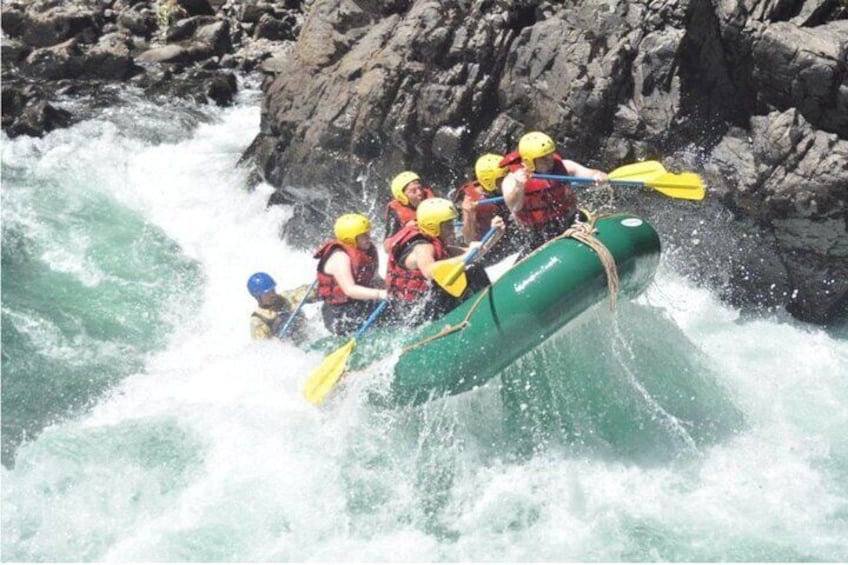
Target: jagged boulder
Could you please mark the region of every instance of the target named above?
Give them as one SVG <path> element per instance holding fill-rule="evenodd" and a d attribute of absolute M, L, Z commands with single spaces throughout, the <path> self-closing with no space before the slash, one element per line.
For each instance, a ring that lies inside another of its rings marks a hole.
<path fill-rule="evenodd" d="M 169 29 L 166 35 L 167 45 L 152 48 L 140 54 L 136 59 L 141 63 L 155 62 L 160 63 L 178 63 L 184 65 L 206 60 L 212 57 L 220 57 L 232 51 L 232 47 L 229 34 L 229 23 L 225 20 L 220 20 L 207 16 L 197 16 L 179 21 L 175 26 Z"/>
<path fill-rule="evenodd" d="M 103 23 L 103 9 L 95 5 L 89 5 L 85 3 L 57 2 L 41 1 L 25 3 L 11 3 L 4 5 L 2 21 L 3 31 L 11 37 L 19 37 L 25 44 L 35 47 L 47 47 L 68 41 L 73 38 L 86 43 L 93 43 L 99 37 Z"/>
<path fill-rule="evenodd" d="M 24 135 L 39 137 L 52 130 L 59 128 L 66 127 L 72 123 L 72 115 L 65 110 L 56 107 L 41 98 L 36 87 L 4 84 L 2 88 L 2 121 L 3 127 L 10 136 Z"/>
<path fill-rule="evenodd" d="M 714 148 L 715 162 L 720 174 L 726 176 L 735 188 L 726 193 L 725 198 L 736 213 L 757 223 L 772 240 L 776 255 L 767 260 L 750 261 L 734 287 L 743 296 L 751 291 L 745 283 L 745 276 L 758 280 L 771 280 L 790 312 L 803 319 L 824 323 L 844 316 L 848 300 L 848 186 L 848 142 L 833 134 L 814 129 L 796 109 L 752 118 L 750 140 L 730 139 Z M 771 268 L 763 277 L 760 269 L 776 260 L 782 265 L 786 275 L 776 278 Z"/>

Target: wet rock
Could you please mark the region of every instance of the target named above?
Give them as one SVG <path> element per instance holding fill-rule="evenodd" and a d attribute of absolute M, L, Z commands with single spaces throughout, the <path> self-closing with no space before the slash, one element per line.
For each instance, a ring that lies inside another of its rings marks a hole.
<path fill-rule="evenodd" d="M 175 73 L 167 70 L 159 73 L 148 73 L 137 80 L 136 84 L 144 90 L 147 94 L 152 96 L 175 97 L 192 100 L 200 105 L 212 102 L 220 106 L 226 106 L 231 105 L 238 90 L 236 77 L 233 72 L 201 69 L 191 69 L 186 71 L 181 71 L 182 75 L 178 80 L 174 80 Z"/>
<path fill-rule="evenodd" d="M 47 47 L 62 43 L 72 38 L 89 43 L 96 41 L 103 23 L 102 13 L 99 9 L 70 3 L 53 3 L 44 1 L 28 3 L 24 11 L 13 10 L 12 20 L 9 24 L 9 29 L 6 28 L 6 17 L 4 16 L 4 31 L 13 37 L 19 36 L 25 44 L 35 47 Z"/>
<path fill-rule="evenodd" d="M 848 300 L 848 214 L 846 210 L 848 171 L 848 141 L 813 128 L 796 109 L 752 118 L 750 138 L 728 137 L 714 149 L 718 175 L 725 176 L 731 189 L 723 196 L 734 213 L 752 220 L 760 227 L 764 244 L 745 264 L 744 272 L 731 273 L 735 280 L 730 294 L 735 303 L 743 302 L 752 291 L 745 277 L 773 285 L 785 294 L 768 301 L 784 303 L 789 311 L 801 319 L 818 323 L 826 323 L 843 318 Z M 782 269 L 770 267 L 777 260 Z"/>
<path fill-rule="evenodd" d="M 20 67 L 22 73 L 32 78 L 51 80 L 79 77 L 83 66 L 83 52 L 76 39 L 71 39 L 58 45 L 36 49 L 28 55 Z"/>
<path fill-rule="evenodd" d="M 126 30 L 132 34 L 149 39 L 158 29 L 158 25 L 156 16 L 153 10 L 145 7 L 143 4 L 138 4 L 131 9 L 121 12 L 118 16 L 116 22 L 118 28 Z"/>
<path fill-rule="evenodd" d="M 187 16 L 213 16 L 216 12 L 215 10 L 208 0 L 177 0 L 177 4 L 184 10 Z"/>
<path fill-rule="evenodd" d="M 139 55 L 136 59 L 139 63 L 146 63 L 150 62 L 157 63 L 162 63 L 179 62 L 190 59 L 187 54 L 187 48 L 176 44 L 171 44 L 152 48 Z"/>
<path fill-rule="evenodd" d="M 4 84 L 2 88 L 2 122 L 4 130 L 11 136 L 25 135 L 39 137 L 54 129 L 66 127 L 72 123 L 72 115 L 67 111 L 51 104 L 41 98 L 37 88 L 29 86 L 25 87 Z"/>
<path fill-rule="evenodd" d="M 130 81 L 154 95 L 193 99 L 199 103 L 231 104 L 237 91 L 238 81 L 233 71 L 245 74 L 253 72 L 264 59 L 287 51 L 299 24 L 300 2 L 263 2 L 261 14 L 268 14 L 280 27 L 268 26 L 266 37 L 256 40 L 244 36 L 243 27 L 246 23 L 238 18 L 240 4 L 226 1 L 190 0 L 35 0 L 24 2 L 4 2 L 2 13 L 2 60 L 4 97 L 18 113 L 16 117 L 4 108 L 3 129 L 10 135 L 38 135 L 69 122 L 55 101 L 58 96 L 85 97 L 87 105 L 109 104 L 112 98 L 96 95 L 102 88 Z"/>
<path fill-rule="evenodd" d="M 141 70 L 134 62 L 130 55 L 130 48 L 124 36 L 116 33 L 101 37 L 97 45 L 88 50 L 83 62 L 82 77 L 114 81 L 124 81 Z"/>
<path fill-rule="evenodd" d="M 290 41 L 295 39 L 299 31 L 297 20 L 293 17 L 288 17 L 284 19 L 278 19 L 268 14 L 263 14 L 257 23 L 253 36 L 258 39 L 268 39 L 278 41 Z"/>
<path fill-rule="evenodd" d="M 754 66 L 752 79 L 763 103 L 778 108 L 794 107 L 800 111 L 806 120 L 823 130 L 837 133 L 848 138 L 848 40 L 848 19 L 829 23 L 812 29 L 799 27 L 789 23 L 779 22 L 765 28 L 753 45 Z"/>
<path fill-rule="evenodd" d="M 4 66 L 13 66 L 18 64 L 27 57 L 32 50 L 32 48 L 19 41 L 4 37 L 2 39 L 2 54 L 1 52 L 0 57 Z"/>

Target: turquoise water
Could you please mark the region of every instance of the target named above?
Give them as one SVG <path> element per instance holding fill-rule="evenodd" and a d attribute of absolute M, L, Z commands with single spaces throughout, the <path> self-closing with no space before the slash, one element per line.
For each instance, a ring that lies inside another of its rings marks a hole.
<path fill-rule="evenodd" d="M 244 193 L 245 172 L 234 165 L 258 128 L 258 95 L 249 91 L 234 109 L 197 111 L 136 99 L 40 140 L 3 138 L 2 405 L 2 555 L 6 561 L 746 561 L 848 561 L 848 346 L 843 329 L 829 332 L 780 317 L 747 319 L 676 275 L 666 263 L 646 295 L 620 306 L 615 321 L 600 307 L 478 391 L 412 408 L 386 410 L 367 401 L 386 386 L 392 360 L 357 375 L 324 410 L 304 403 L 298 389 L 322 356 L 281 344 L 250 342 L 247 329 L 252 303 L 243 286 L 249 273 L 266 269 L 286 288 L 309 282 L 314 264 L 308 252 L 289 248 L 276 237 L 290 212 L 284 208 L 264 209 L 270 186 Z M 306 307 L 315 337 L 322 335 L 315 306 Z"/>
<path fill-rule="evenodd" d="M 39 147 L 27 147 L 24 155 L 10 155 L 3 168 L 2 292 L 3 388 L 3 465 L 11 465 L 15 448 L 21 440 L 51 422 L 79 412 L 130 373 L 142 369 L 146 354 L 164 346 L 178 315 L 190 303 L 177 304 L 175 297 L 200 285 L 202 274 L 196 263 L 184 256 L 178 245 L 136 211 L 121 205 L 109 196 L 109 179 L 88 170 L 84 163 L 66 161 L 61 147 L 46 143 Z"/>

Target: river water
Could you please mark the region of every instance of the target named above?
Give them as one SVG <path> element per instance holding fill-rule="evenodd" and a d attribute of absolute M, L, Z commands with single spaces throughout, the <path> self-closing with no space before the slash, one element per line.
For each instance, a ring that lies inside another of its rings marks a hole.
<path fill-rule="evenodd" d="M 235 165 L 260 125 L 258 93 L 247 90 L 233 109 L 192 109 L 127 95 L 122 103 L 42 139 L 2 138 L 2 556 L 5 561 L 656 561 L 848 561 L 848 338 L 844 329 L 826 331 L 777 315 L 747 318 L 681 277 L 666 260 L 646 294 L 621 306 L 614 321 L 601 308 L 511 368 L 503 380 L 525 379 L 529 393 L 524 402 L 503 401 L 500 378 L 478 391 L 414 408 L 378 408 L 368 402 L 369 378 L 378 384 L 386 367 L 357 375 L 357 381 L 320 411 L 303 401 L 299 387 L 323 355 L 286 344 L 250 342 L 247 319 L 254 305 L 244 286 L 249 273 L 265 269 L 285 288 L 309 282 L 315 273 L 309 252 L 290 248 L 277 237 L 290 210 L 264 207 L 271 187 L 244 192 L 246 172 Z M 323 335 L 314 306 L 307 306 L 311 333 Z M 530 389 L 544 382 L 544 398 Z"/>

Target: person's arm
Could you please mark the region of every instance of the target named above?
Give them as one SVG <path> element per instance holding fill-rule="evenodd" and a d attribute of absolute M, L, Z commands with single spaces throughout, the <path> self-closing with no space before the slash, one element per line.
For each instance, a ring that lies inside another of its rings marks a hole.
<path fill-rule="evenodd" d="M 596 182 L 606 182 L 608 179 L 608 175 L 604 172 L 599 170 L 586 167 L 574 161 L 568 160 L 563 160 L 563 165 L 570 176 L 594 178 Z"/>
<path fill-rule="evenodd" d="M 356 283 L 353 276 L 351 263 L 348 255 L 344 252 L 337 249 L 330 256 L 325 263 L 323 269 L 325 273 L 333 276 L 345 295 L 352 299 L 361 300 L 382 300 L 386 298 L 387 294 L 386 290 L 366 287 Z"/>
<path fill-rule="evenodd" d="M 462 234 L 465 242 L 467 243 L 475 240 L 478 236 L 476 232 L 476 209 L 477 203 L 472 198 L 467 195 L 465 195 L 462 202 Z"/>
<path fill-rule="evenodd" d="M 497 230 L 495 234 L 483 245 L 478 255 L 478 258 L 483 257 L 501 238 L 505 234 L 506 225 L 503 219 L 499 216 L 494 216 L 491 221 L 490 228 L 493 228 Z"/>
<path fill-rule="evenodd" d="M 428 280 L 434 279 L 432 273 L 435 262 L 435 247 L 430 243 L 417 243 L 409 253 L 404 262 L 405 267 L 411 270 L 416 269 L 421 271 Z"/>
<path fill-rule="evenodd" d="M 319 300 L 317 293 L 317 287 L 312 289 L 310 293 L 310 285 L 304 284 L 292 289 L 284 290 L 279 293 L 290 305 L 293 308 L 297 306 L 300 302 L 305 300 L 305 304 L 313 303 Z"/>
<path fill-rule="evenodd" d="M 474 260 L 478 260 L 484 256 L 500 239 L 504 235 L 506 227 L 504 220 L 499 216 L 494 216 L 491 221 L 490 227 L 497 230 L 485 244 L 481 241 L 474 241 L 470 243 L 467 249 L 463 250 L 463 253 L 479 247 L 480 248 L 477 255 Z"/>
<path fill-rule="evenodd" d="M 389 250 L 388 243 L 389 238 L 399 231 L 401 228 L 400 220 L 396 212 L 392 209 L 388 207 L 386 214 L 385 235 L 383 245 L 384 249 L 388 254 Z"/>
<path fill-rule="evenodd" d="M 525 185 L 529 178 L 528 172 L 523 167 L 506 175 L 501 185 L 505 203 L 510 212 L 514 214 L 522 210 L 524 205 L 524 191 Z"/>

